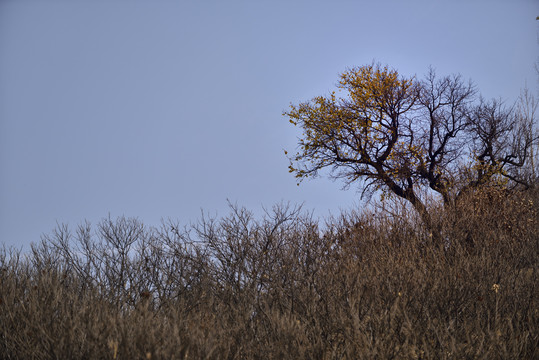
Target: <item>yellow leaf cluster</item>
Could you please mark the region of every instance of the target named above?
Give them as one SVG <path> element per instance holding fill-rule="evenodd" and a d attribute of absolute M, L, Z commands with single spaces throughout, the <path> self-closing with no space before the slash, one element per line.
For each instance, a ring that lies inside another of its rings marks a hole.
<path fill-rule="evenodd" d="M 304 164 L 309 171 L 294 168 L 288 169 L 301 178 L 310 176 L 319 169 L 328 166 L 334 166 L 336 162 L 350 162 L 355 163 L 369 161 L 387 149 L 391 150 L 389 159 L 391 175 L 399 177 L 405 167 L 412 163 L 419 163 L 411 160 L 420 158 L 425 152 L 416 145 L 398 144 L 390 144 L 390 140 L 398 130 L 395 123 L 398 117 L 415 101 L 411 95 L 415 85 L 412 78 L 408 79 L 402 78 L 395 70 L 377 65 L 369 65 L 352 69 L 341 74 L 338 86 L 342 92 L 337 96 L 335 90 L 327 96 L 318 96 L 307 102 L 290 106 L 290 110 L 284 113 L 292 124 L 301 126 L 304 135 L 299 140 L 299 152 L 295 160 Z"/>

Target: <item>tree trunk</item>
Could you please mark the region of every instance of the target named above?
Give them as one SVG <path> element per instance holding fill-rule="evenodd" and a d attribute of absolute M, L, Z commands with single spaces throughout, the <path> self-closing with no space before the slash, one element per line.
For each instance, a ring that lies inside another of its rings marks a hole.
<path fill-rule="evenodd" d="M 415 194 L 412 190 L 406 190 L 404 198 L 409 201 L 420 216 L 425 226 L 429 232 L 433 243 L 437 245 L 442 244 L 442 240 L 441 231 L 440 227 L 433 223 L 432 218 L 426 207 L 418 197 Z"/>
<path fill-rule="evenodd" d="M 410 182 L 410 186 L 408 188 L 404 189 L 387 176 L 385 176 L 384 179 L 385 184 L 398 196 L 405 199 L 411 203 L 414 208 L 420 216 L 422 220 L 424 225 L 430 233 L 433 243 L 437 245 L 442 245 L 442 240 L 441 231 L 440 227 L 434 224 L 430 215 L 426 207 L 420 199 L 415 195 L 411 181 Z"/>

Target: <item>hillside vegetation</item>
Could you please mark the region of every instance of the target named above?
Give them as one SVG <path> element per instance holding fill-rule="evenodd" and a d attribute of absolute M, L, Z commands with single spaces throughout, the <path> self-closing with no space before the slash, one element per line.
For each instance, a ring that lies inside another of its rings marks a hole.
<path fill-rule="evenodd" d="M 396 204 L 384 210 L 346 213 L 320 221 L 298 207 L 279 205 L 258 220 L 247 209 L 231 206 L 230 216 L 220 219 L 202 218 L 197 225 L 183 229 L 170 221 L 157 228 L 145 227 L 138 219 L 106 219 L 94 227 L 86 223 L 72 230 L 63 224 L 24 254 L 7 248 L 0 251 L 0 357 L 4 359 L 420 359 L 539 359 L 539 304 L 538 300 L 539 254 L 539 191 L 511 192 L 494 189 L 477 191 L 462 199 L 452 212 L 431 204 L 428 211 L 442 230 L 444 244 L 435 243 L 414 211 Z"/>

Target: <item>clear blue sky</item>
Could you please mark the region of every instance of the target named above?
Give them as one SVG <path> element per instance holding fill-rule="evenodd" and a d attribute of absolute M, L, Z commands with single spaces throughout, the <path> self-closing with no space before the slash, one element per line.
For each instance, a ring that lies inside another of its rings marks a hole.
<path fill-rule="evenodd" d="M 95 223 L 107 215 L 137 217 L 148 225 L 158 225 L 161 219 L 171 218 L 185 225 L 198 220 L 202 209 L 212 214 L 227 215 L 227 199 L 260 214 L 262 209 L 283 201 L 299 204 L 321 216 L 360 206 L 356 189 L 341 191 L 341 184 L 322 178 L 296 186 L 282 149 L 294 150 L 299 132 L 281 115 L 288 105 L 328 93 L 334 87 L 339 73 L 350 67 L 378 61 L 389 64 L 407 75 L 423 75 L 431 64 L 440 75 L 458 73 L 473 80 L 485 97 L 500 97 L 512 102 L 526 84 L 537 94 L 537 76 L 533 67 L 538 58 L 539 2 L 534 0 L 400 1 L 192 1 L 0 0 L 0 242 L 7 246 L 26 247 L 62 222 L 74 227 L 85 219 Z"/>

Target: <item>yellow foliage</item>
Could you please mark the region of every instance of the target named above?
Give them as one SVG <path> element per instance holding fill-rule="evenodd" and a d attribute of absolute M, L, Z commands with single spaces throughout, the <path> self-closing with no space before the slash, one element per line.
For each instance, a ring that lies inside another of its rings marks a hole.
<path fill-rule="evenodd" d="M 314 170 L 340 162 L 375 162 L 377 156 L 385 153 L 390 175 L 409 174 L 409 169 L 402 170 L 412 164 L 419 164 L 418 160 L 426 152 L 418 145 L 395 140 L 398 136 L 398 122 L 400 117 L 413 106 L 416 99 L 416 89 L 413 78 L 403 78 L 394 70 L 376 65 L 368 65 L 362 67 L 351 69 L 341 74 L 338 85 L 340 97 L 333 90 L 328 97 L 321 96 L 315 97 L 309 102 L 291 106 L 289 111 L 284 113 L 294 125 L 300 124 L 303 130 L 303 136 L 299 141 L 300 153 L 296 156 L 295 161 L 303 160 L 309 163 Z M 290 168 L 300 178 L 308 176 L 313 172 Z"/>

